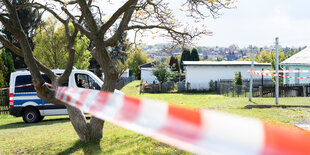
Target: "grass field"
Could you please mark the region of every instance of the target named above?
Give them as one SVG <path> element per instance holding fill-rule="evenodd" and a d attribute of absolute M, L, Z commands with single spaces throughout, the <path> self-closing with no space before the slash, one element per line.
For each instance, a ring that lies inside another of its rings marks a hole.
<path fill-rule="evenodd" d="M 0 115 L 0 154 L 84 154 L 188 154 L 188 153 L 166 145 L 146 137 L 118 127 L 110 123 L 106 123 L 103 132 L 104 137 L 99 144 L 85 144 L 80 142 L 67 116 L 57 116 L 47 117 L 41 122 L 33 124 L 26 124 L 22 122 L 22 118 L 17 118 L 6 115 Z M 249 102 L 247 98 L 242 97 L 238 98 L 233 98 L 212 94 L 193 94 L 183 93 L 179 94 L 175 93 L 153 94 L 138 94 L 139 86 L 139 81 L 134 81 L 121 90 L 128 95 L 143 98 L 147 98 L 167 101 L 173 103 L 195 108 L 210 109 L 251 117 L 260 118 L 265 120 L 288 124 L 292 124 L 310 121 L 310 109 L 300 108 L 291 108 L 283 109 L 279 108 L 261 109 L 242 109 L 246 104 L 274 104 L 274 98 L 254 98 L 253 102 Z M 310 105 L 310 98 L 280 98 L 280 104 L 293 104 Z"/>

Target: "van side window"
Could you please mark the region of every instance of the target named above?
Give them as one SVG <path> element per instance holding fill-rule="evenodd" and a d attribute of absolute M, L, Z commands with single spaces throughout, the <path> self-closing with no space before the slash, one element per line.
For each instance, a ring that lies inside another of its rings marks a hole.
<path fill-rule="evenodd" d="M 75 73 L 75 78 L 76 84 L 78 87 L 92 89 L 100 90 L 100 86 L 95 82 L 96 81 L 92 79 L 89 75 L 85 74 L 81 74 L 77 73 L 76 75 Z"/>
<path fill-rule="evenodd" d="M 31 75 L 21 75 L 16 77 L 15 86 L 23 85 L 27 84 L 31 84 L 32 83 L 32 79 Z M 36 92 L 33 85 L 31 86 L 23 87 L 15 88 L 15 93 L 30 92 Z"/>

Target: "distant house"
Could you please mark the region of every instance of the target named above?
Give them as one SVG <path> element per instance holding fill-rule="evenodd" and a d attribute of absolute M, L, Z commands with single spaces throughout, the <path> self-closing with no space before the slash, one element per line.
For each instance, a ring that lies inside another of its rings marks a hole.
<path fill-rule="evenodd" d="M 186 82 L 191 84 L 189 89 L 194 89 L 201 90 L 203 89 L 208 90 L 209 88 L 209 84 L 210 80 L 217 81 L 221 79 L 234 79 L 235 73 L 240 71 L 243 78 L 244 79 L 248 79 L 250 78 L 250 74 L 248 72 L 249 69 L 251 69 L 251 62 L 247 61 L 193 61 L 184 61 L 184 65 L 186 70 Z M 262 70 L 262 69 L 266 70 L 271 67 L 271 63 L 258 63 L 254 62 L 255 69 L 253 70 Z M 265 78 L 269 78 L 271 77 L 267 77 Z"/>
<path fill-rule="evenodd" d="M 310 70 L 310 48 L 307 48 L 303 50 L 294 55 L 287 59 L 283 61 L 280 65 L 282 66 L 283 70 Z M 310 79 L 296 79 L 284 78 L 283 83 L 286 84 L 308 84 L 310 83 Z M 297 77 L 309 77 L 310 75 L 309 73 L 285 73 L 286 76 Z"/>
<path fill-rule="evenodd" d="M 129 69 L 126 69 L 122 74 L 120 77 L 123 78 L 128 78 L 130 76 L 130 72 Z"/>
<path fill-rule="evenodd" d="M 152 73 L 153 68 L 154 66 L 154 62 L 150 62 L 152 63 L 147 63 L 139 66 L 139 67 L 141 71 L 141 79 L 143 82 L 150 83 L 154 83 L 152 82 L 158 83 L 157 79 L 156 78 Z"/>

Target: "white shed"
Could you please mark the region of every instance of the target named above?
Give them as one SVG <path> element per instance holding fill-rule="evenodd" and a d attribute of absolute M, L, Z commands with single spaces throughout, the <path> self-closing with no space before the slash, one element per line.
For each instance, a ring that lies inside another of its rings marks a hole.
<path fill-rule="evenodd" d="M 158 83 L 158 80 L 157 79 L 152 73 L 153 68 L 154 64 L 152 61 L 151 63 L 147 63 L 139 66 L 139 67 L 141 71 L 141 79 L 143 82 L 150 83 L 154 83 L 152 82 Z"/>
<path fill-rule="evenodd" d="M 244 79 L 250 79 L 250 75 L 247 71 L 251 69 L 251 62 L 247 61 L 183 61 L 184 64 L 186 72 L 186 82 L 191 84 L 189 89 L 194 89 L 201 90 L 205 89 L 208 90 L 209 88 L 209 83 L 211 80 L 216 81 L 222 79 L 234 79 L 235 73 L 240 71 L 243 78 Z M 271 67 L 271 63 L 259 63 L 255 62 L 254 65 L 255 66 L 254 70 L 262 70 L 262 69 L 266 70 Z M 269 78 L 271 77 L 267 77 L 265 78 Z M 255 79 L 255 74 L 254 77 Z"/>
<path fill-rule="evenodd" d="M 283 66 L 283 70 L 310 70 L 310 48 L 308 47 L 295 54 L 289 58 L 283 61 L 281 64 Z M 306 79 L 298 79 L 288 78 L 284 78 L 283 82 L 285 83 L 283 84 L 308 84 L 310 83 L 310 79 L 304 78 Z M 285 73 L 286 76 L 295 77 L 309 77 L 310 75 L 309 73 L 298 72 L 296 73 Z"/>

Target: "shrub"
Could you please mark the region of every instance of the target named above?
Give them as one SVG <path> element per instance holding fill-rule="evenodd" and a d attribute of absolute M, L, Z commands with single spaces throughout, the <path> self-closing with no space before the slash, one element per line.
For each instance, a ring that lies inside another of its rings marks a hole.
<path fill-rule="evenodd" d="M 155 65 L 153 71 L 152 69 L 152 73 L 157 79 L 161 84 L 168 81 L 172 75 L 170 69 L 169 71 L 169 66 L 163 63 L 157 63 L 159 64 Z"/>
<path fill-rule="evenodd" d="M 209 83 L 210 90 L 213 91 L 215 90 L 215 84 L 213 80 L 212 79 Z"/>

